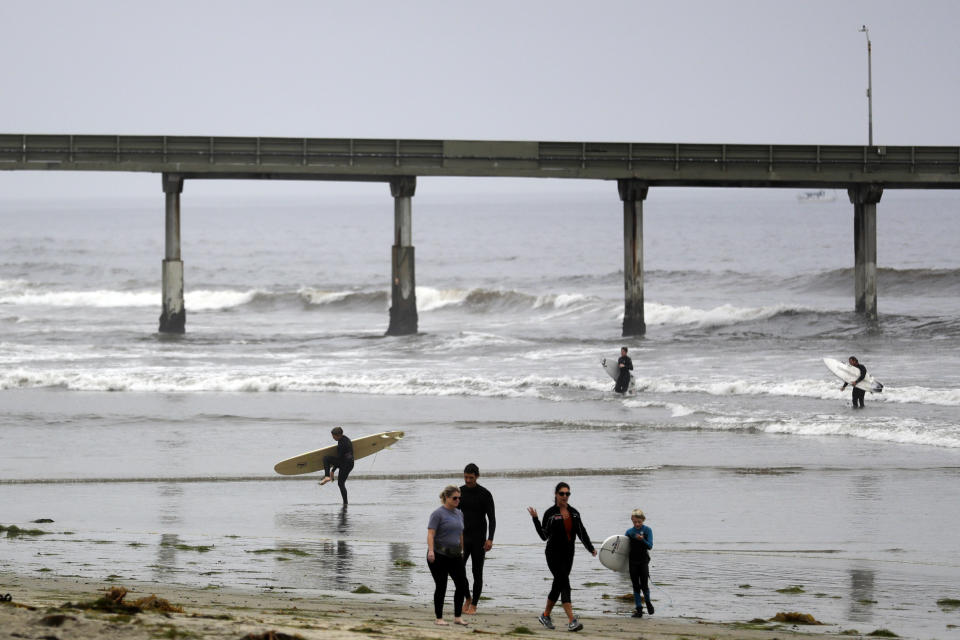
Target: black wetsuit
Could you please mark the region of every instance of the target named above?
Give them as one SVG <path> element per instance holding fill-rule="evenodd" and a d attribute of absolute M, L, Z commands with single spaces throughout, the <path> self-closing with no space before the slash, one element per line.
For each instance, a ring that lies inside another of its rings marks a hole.
<path fill-rule="evenodd" d="M 337 482 L 342 498 L 344 504 L 348 504 L 347 493 L 345 485 L 348 476 L 354 466 L 354 454 L 352 442 L 347 436 L 341 436 L 337 443 L 337 456 L 332 456 L 328 455 L 323 458 L 324 470 L 325 477 L 329 477 L 332 470 L 339 469 Z"/>
<path fill-rule="evenodd" d="M 482 575 L 485 556 L 485 543 L 487 539 L 493 540 L 496 524 L 494 501 L 490 491 L 478 484 L 471 488 L 464 485 L 460 487 L 461 498 L 459 507 L 464 516 L 464 554 L 463 561 L 465 566 L 468 558 L 472 558 L 472 573 L 474 581 L 472 602 L 475 606 L 478 602 L 482 592 Z M 486 531 L 489 522 L 489 533 Z"/>
<path fill-rule="evenodd" d="M 629 387 L 630 381 L 630 373 L 633 369 L 632 361 L 629 356 L 623 355 L 618 360 L 618 367 L 619 371 L 614 390 L 619 393 L 626 393 Z M 622 369 L 619 365 L 623 365 Z"/>
<path fill-rule="evenodd" d="M 542 523 L 534 517 L 533 522 L 539 536 L 547 542 L 545 552 L 548 567 L 553 575 L 553 582 L 548 597 L 549 602 L 555 602 L 559 599 L 563 603 L 571 603 L 571 589 L 569 579 L 569 574 L 572 568 L 576 538 L 579 537 L 585 548 L 593 554 L 594 548 L 577 510 L 568 505 L 571 521 L 571 531 L 568 537 L 563 517 L 555 504 L 544 513 Z"/>
<path fill-rule="evenodd" d="M 852 392 L 852 403 L 854 408 L 863 408 L 864 404 L 865 390 L 853 385 Z M 861 371 L 860 375 L 853 384 L 855 385 L 863 380 L 867 372 L 866 367 L 860 363 L 855 366 Z"/>

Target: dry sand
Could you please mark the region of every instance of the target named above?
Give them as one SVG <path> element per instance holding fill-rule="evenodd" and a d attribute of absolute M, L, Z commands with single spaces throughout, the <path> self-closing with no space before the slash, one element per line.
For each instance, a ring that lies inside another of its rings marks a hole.
<path fill-rule="evenodd" d="M 539 612 L 484 608 L 476 616 L 467 616 L 469 627 L 436 627 L 430 602 L 379 594 L 336 593 L 303 597 L 294 592 L 258 592 L 224 589 L 212 590 L 154 583 L 122 583 L 129 592 L 122 602 L 128 603 L 153 594 L 183 608 L 183 613 L 144 613 L 129 615 L 63 607 L 68 603 L 93 602 L 114 585 L 80 578 L 52 577 L 28 577 L 0 572 L 0 595 L 10 593 L 13 601 L 0 603 L 0 634 L 4 637 L 82 640 L 100 638 L 114 639 L 199 638 L 262 638 L 347 639 L 379 637 L 417 639 L 458 637 L 467 634 L 482 634 L 491 638 L 515 638 L 530 634 L 540 636 L 568 633 L 563 627 L 551 632 L 540 626 L 536 618 Z M 646 617 L 642 619 L 606 616 L 581 618 L 585 628 L 579 635 L 592 638 L 677 639 L 787 638 L 824 637 L 825 633 L 804 634 L 812 628 L 770 623 L 763 625 L 724 624 L 684 618 Z M 564 619 L 558 607 L 554 620 Z M 446 620 L 452 622 L 452 612 Z"/>

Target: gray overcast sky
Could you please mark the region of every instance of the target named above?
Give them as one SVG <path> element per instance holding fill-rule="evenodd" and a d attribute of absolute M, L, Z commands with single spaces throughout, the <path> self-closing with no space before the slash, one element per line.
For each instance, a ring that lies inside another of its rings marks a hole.
<path fill-rule="evenodd" d="M 0 131 L 7 133 L 74 133 L 699 142 L 865 144 L 867 139 L 866 38 L 857 29 L 867 23 L 873 43 L 874 135 L 876 144 L 960 145 L 960 2 L 863 0 L 661 1 L 548 0 L 418 1 L 167 0 L 161 3 L 132 0 L 1 0 L 3 97 L 0 101 Z M 103 192 L 126 195 L 160 191 L 157 176 L 63 176 L 0 172 L 0 197 Z M 235 190 L 220 183 L 206 189 Z"/>

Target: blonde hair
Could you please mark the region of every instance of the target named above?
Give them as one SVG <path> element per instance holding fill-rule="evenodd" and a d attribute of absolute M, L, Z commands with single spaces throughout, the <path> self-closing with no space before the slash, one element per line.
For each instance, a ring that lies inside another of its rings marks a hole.
<path fill-rule="evenodd" d="M 638 508 L 639 509 L 634 509 L 631 513 L 631 517 L 637 517 L 643 520 L 645 520 L 645 515 L 643 511 L 642 510 Z"/>
<path fill-rule="evenodd" d="M 440 494 L 440 499 L 442 503 L 448 498 L 456 493 L 460 493 L 459 487 L 452 485 L 447 485 Z"/>

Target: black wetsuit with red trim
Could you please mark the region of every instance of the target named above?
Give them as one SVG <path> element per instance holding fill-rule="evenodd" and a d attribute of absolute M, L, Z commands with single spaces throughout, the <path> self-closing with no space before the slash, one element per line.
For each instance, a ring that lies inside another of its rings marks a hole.
<path fill-rule="evenodd" d="M 585 548 L 593 554 L 594 549 L 579 513 L 576 509 L 568 505 L 569 519 L 565 519 L 555 504 L 543 514 L 542 523 L 534 517 L 532 519 L 538 534 L 547 543 L 545 553 L 548 566 L 553 576 L 553 582 L 548 597 L 548 601 L 567 603 L 571 602 L 571 591 L 569 576 L 573 562 L 576 538 L 579 537 Z"/>

